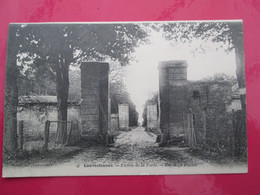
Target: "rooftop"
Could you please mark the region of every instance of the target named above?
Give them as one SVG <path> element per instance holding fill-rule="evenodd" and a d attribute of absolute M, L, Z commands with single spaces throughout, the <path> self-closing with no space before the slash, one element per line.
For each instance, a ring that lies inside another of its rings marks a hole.
<path fill-rule="evenodd" d="M 29 95 L 31 96 L 20 96 L 18 99 L 18 103 L 21 104 L 57 104 L 57 96 L 47 96 L 39 95 L 35 96 L 31 95 L 33 96 Z M 72 101 L 68 100 L 68 103 L 79 103 L 76 101 Z"/>

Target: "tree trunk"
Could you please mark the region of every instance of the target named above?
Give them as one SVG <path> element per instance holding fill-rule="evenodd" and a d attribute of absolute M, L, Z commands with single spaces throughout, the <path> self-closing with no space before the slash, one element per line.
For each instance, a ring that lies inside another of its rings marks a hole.
<path fill-rule="evenodd" d="M 17 115 L 18 95 L 18 88 L 17 84 L 18 72 L 19 74 L 18 69 L 16 65 L 16 57 L 17 51 L 16 44 L 14 43 L 16 39 L 15 30 L 11 25 L 9 28 L 8 45 L 7 49 L 6 70 L 6 75 L 5 94 L 4 117 L 4 152 L 7 152 L 11 154 L 15 154 L 17 151 Z"/>
<path fill-rule="evenodd" d="M 57 135 L 58 133 L 56 142 L 62 144 L 66 144 L 67 138 L 67 112 L 68 106 L 67 102 L 68 100 L 69 80 L 69 64 L 65 62 L 67 61 L 63 58 L 58 64 L 56 71 L 56 89 L 57 93 L 58 111 L 58 118 Z"/>
<path fill-rule="evenodd" d="M 245 78 L 245 62 L 244 49 L 243 32 L 243 28 L 242 24 L 238 23 L 233 23 L 229 25 L 232 33 L 232 40 L 234 45 L 236 62 L 236 74 L 239 88 L 240 92 L 241 101 L 241 105 L 243 113 L 246 114 L 246 92 L 245 87 L 246 89 Z"/>
<path fill-rule="evenodd" d="M 246 113 L 246 94 L 245 77 L 245 72 L 244 55 L 244 51 L 245 50 L 241 49 L 240 45 L 235 45 L 236 64 L 236 68 L 237 68 L 236 72 L 238 83 L 240 93 L 241 103 L 243 113 Z"/>
<path fill-rule="evenodd" d="M 239 134 L 235 133 L 234 138 L 235 142 L 237 143 L 236 139 L 237 140 L 241 140 L 240 136 L 244 136 L 242 138 L 243 141 L 236 144 L 234 150 L 235 150 L 237 155 L 241 155 L 242 153 L 241 148 L 244 144 L 245 148 L 247 144 L 246 137 L 246 91 L 245 74 L 245 62 L 244 49 L 243 32 L 243 28 L 242 24 L 232 23 L 230 26 L 232 34 L 232 40 L 234 45 L 236 62 L 236 72 L 239 89 L 241 102 L 242 112 L 238 120 L 236 118 L 235 120 L 237 124 L 239 120 L 240 121 L 240 125 L 234 124 L 236 129 L 235 128 L 235 132 L 239 132 Z M 233 116 L 237 116 L 236 114 Z"/>

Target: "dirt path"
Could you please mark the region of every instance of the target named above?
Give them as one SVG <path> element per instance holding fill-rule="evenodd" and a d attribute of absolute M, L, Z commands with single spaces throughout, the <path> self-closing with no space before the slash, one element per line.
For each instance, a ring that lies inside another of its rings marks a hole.
<path fill-rule="evenodd" d="M 161 170 L 157 173 L 171 174 L 170 173 L 178 174 L 203 173 L 226 173 L 247 172 L 247 167 L 245 163 L 234 166 L 223 166 L 205 160 L 201 160 L 195 156 L 191 155 L 188 148 L 168 147 L 159 147 L 157 143 L 155 143 L 156 137 L 153 133 L 147 132 L 142 127 L 138 127 L 126 132 L 121 132 L 115 141 L 117 142 L 111 147 L 97 146 L 82 148 L 76 152 L 57 158 L 57 156 L 51 156 L 47 159 L 25 161 L 27 162 L 26 166 L 5 166 L 3 170 L 3 175 L 18 175 L 23 177 L 28 176 L 58 176 L 77 175 L 112 175 L 117 174 L 115 170 L 121 170 L 120 174 L 128 175 L 137 174 L 147 174 L 147 172 L 142 172 L 143 170 L 136 167 L 158 167 L 157 171 Z M 112 169 L 102 169 L 103 166 L 107 167 L 107 165 L 114 168 Z M 149 174 L 155 174 L 153 168 L 151 168 Z M 174 168 L 169 171 L 168 167 Z M 88 167 L 92 167 L 95 169 L 88 169 Z M 120 169 L 125 167 L 127 169 Z"/>
<path fill-rule="evenodd" d="M 182 149 L 175 147 L 163 147 L 165 148 L 158 147 L 158 143 L 155 143 L 156 135 L 152 133 L 145 131 L 143 127 L 138 127 L 127 132 L 121 132 L 115 141 L 116 143 L 111 147 L 104 147 L 96 146 L 83 149 L 83 151 L 76 155 L 67 162 L 65 163 L 76 163 L 83 164 L 81 163 L 102 164 L 127 164 L 129 163 L 134 164 L 138 163 L 163 165 L 170 164 L 173 166 L 195 166 L 199 164 L 203 164 L 204 162 L 189 155 L 186 151 L 188 149 L 182 148 Z"/>
<path fill-rule="evenodd" d="M 128 132 L 122 132 L 117 138 L 115 145 L 115 147 L 120 147 L 124 146 L 135 147 L 139 148 L 152 147 L 158 145 L 155 143 L 156 137 L 156 135 L 152 133 L 146 132 L 143 127 L 138 127 Z"/>

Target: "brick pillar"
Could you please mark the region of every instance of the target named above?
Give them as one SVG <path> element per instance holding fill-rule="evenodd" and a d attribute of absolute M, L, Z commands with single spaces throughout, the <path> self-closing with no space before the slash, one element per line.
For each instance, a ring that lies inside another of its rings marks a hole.
<path fill-rule="evenodd" d="M 183 124 L 183 115 L 186 111 L 186 95 L 187 73 L 187 65 L 186 61 L 164 61 L 159 63 L 159 104 L 160 102 L 159 109 L 159 118 L 161 133 L 161 145 L 163 145 L 170 139 L 178 136 L 184 133 Z"/>
<path fill-rule="evenodd" d="M 118 109 L 119 125 L 119 129 L 122 130 L 127 130 L 125 131 L 129 130 L 129 107 L 127 103 L 122 103 L 124 104 L 120 104 L 118 105 Z"/>
<path fill-rule="evenodd" d="M 81 112 L 80 110 L 81 121 L 82 135 L 87 138 L 92 140 L 101 141 L 101 143 L 106 144 L 108 139 L 109 127 L 109 122 L 108 124 L 109 116 L 109 83 L 108 79 L 109 65 L 108 63 L 90 62 L 85 62 L 87 63 L 82 63 L 81 68 Z"/>

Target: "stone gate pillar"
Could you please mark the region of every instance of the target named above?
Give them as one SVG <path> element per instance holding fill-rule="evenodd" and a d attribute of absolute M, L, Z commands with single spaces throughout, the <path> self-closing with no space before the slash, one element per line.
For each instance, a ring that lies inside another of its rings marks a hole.
<path fill-rule="evenodd" d="M 109 124 L 108 119 L 109 121 L 109 83 L 108 79 L 109 69 L 109 63 L 89 62 L 85 62 L 87 63 L 82 63 L 81 68 L 81 105 L 80 109 L 81 122 L 82 134 L 85 138 L 97 141 L 101 141 L 101 143 L 105 144 L 108 142 Z"/>
<path fill-rule="evenodd" d="M 118 109 L 119 125 L 119 130 L 125 130 L 125 131 L 129 130 L 129 107 L 127 103 L 122 103 L 124 104 L 120 104 L 118 105 Z"/>
<path fill-rule="evenodd" d="M 148 131 L 151 130 L 157 130 L 158 128 L 158 123 L 157 104 L 155 103 L 149 102 L 147 105 L 147 127 Z"/>
<path fill-rule="evenodd" d="M 184 133 L 183 116 L 186 111 L 186 95 L 187 73 L 187 65 L 186 61 L 181 61 L 164 61 L 159 63 L 159 120 L 161 132 L 161 145 L 164 145 L 169 139 L 177 137 Z"/>

